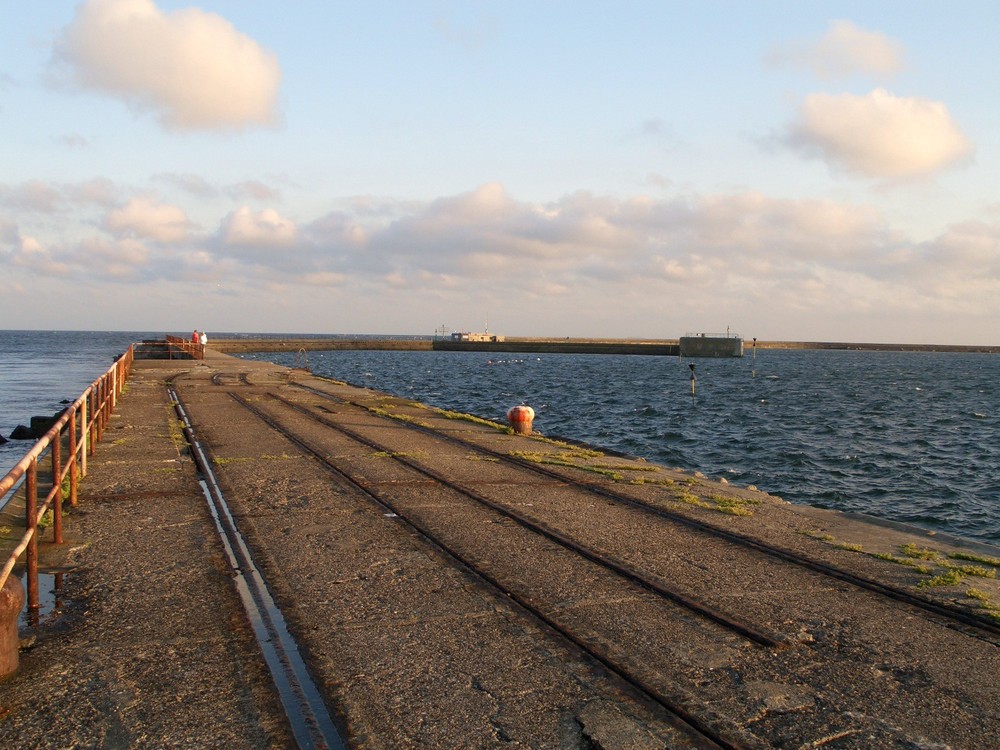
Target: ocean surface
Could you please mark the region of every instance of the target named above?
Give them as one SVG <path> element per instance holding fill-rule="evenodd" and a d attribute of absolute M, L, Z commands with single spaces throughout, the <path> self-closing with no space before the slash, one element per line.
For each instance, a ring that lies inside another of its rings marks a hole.
<path fill-rule="evenodd" d="M 545 435 L 566 437 L 670 466 L 699 471 L 741 486 L 752 485 L 792 502 L 860 512 L 1000 545 L 1000 356 L 986 354 L 760 350 L 755 358 L 683 360 L 645 355 L 519 355 L 466 352 L 309 352 L 309 367 L 318 374 L 502 422 L 509 407 L 525 402 L 536 410 L 535 429 Z M 267 354 L 244 355 L 294 366 L 294 355 Z M 695 364 L 695 398 L 691 398 L 690 364 Z"/>
<path fill-rule="evenodd" d="M 756 358 L 683 360 L 639 355 L 491 354 L 470 352 L 398 352 L 376 351 L 309 352 L 309 367 L 318 374 L 503 422 L 509 407 L 525 402 L 536 410 L 535 429 L 543 434 L 584 441 L 600 447 L 765 490 L 792 502 L 864 513 L 1000 545 L 1000 356 L 987 354 L 759 350 Z M 0 434 L 5 436 L 33 415 L 57 412 L 63 399 L 74 399 L 134 341 L 163 335 L 138 332 L 0 332 Z M 0 476 L 16 463 L 31 445 L 12 441 L 0 447 Z M 295 354 L 262 353 L 243 356 L 294 365 Z M 690 364 L 695 364 L 695 397 L 691 397 Z"/>
<path fill-rule="evenodd" d="M 163 338 L 163 333 L 121 332 L 30 331 L 0 330 L 0 435 L 7 439 L 18 424 L 29 425 L 31 416 L 51 415 L 64 408 L 63 400 L 75 401 L 90 384 L 111 367 L 115 358 L 127 350 L 129 345 L 144 338 Z M 30 441 L 11 441 L 0 446 L 0 476 L 5 475 L 33 445 Z"/>

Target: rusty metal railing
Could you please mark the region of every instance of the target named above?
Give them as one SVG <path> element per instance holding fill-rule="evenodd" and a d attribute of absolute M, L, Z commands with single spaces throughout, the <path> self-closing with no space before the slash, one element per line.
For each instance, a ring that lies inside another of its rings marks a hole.
<path fill-rule="evenodd" d="M 0 507 L 4 506 L 23 478 L 25 531 L 0 571 L 0 589 L 5 584 L 22 554 L 26 552 L 27 592 L 28 611 L 37 613 L 39 606 L 38 543 L 45 514 L 52 510 L 53 543 L 63 543 L 62 505 L 65 498 L 74 507 L 77 503 L 78 480 L 87 474 L 87 457 L 94 454 L 96 444 L 101 438 L 130 372 L 134 356 L 134 345 L 130 348 L 71 405 L 33 446 L 19 463 L 0 480 Z M 52 486 L 40 498 L 40 472 L 42 481 L 47 479 Z M 47 455 L 46 467 L 39 467 Z"/>
<path fill-rule="evenodd" d="M 168 360 L 174 358 L 174 354 L 179 354 L 179 358 L 203 359 L 205 347 L 201 344 L 197 343 L 192 340 L 170 335 L 166 335 L 165 339 L 167 343 Z"/>

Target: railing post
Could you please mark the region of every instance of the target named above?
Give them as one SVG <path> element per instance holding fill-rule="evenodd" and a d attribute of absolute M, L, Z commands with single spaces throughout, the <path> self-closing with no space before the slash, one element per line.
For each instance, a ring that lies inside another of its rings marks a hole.
<path fill-rule="evenodd" d="M 77 471 L 78 463 L 77 450 L 78 446 L 77 435 L 77 422 L 76 418 L 77 412 L 75 406 L 70 412 L 68 424 L 69 434 L 69 478 L 70 488 L 69 499 L 71 507 L 76 506 L 77 502 Z"/>
<path fill-rule="evenodd" d="M 62 484 L 61 480 L 62 472 L 61 450 L 62 432 L 60 429 L 51 445 L 52 483 L 54 493 L 53 504 L 53 540 L 55 544 L 63 543 L 62 522 Z"/>
<path fill-rule="evenodd" d="M 96 401 L 98 388 L 96 382 L 92 387 L 89 394 L 90 410 L 87 426 L 88 434 L 88 451 L 89 455 L 94 455 L 96 439 Z"/>
<path fill-rule="evenodd" d="M 25 511 L 27 532 L 31 534 L 26 552 L 27 598 L 29 614 L 36 614 L 39 606 L 38 559 L 37 536 L 37 459 L 32 459 L 28 467 L 25 484 L 25 491 L 26 507 Z"/>
<path fill-rule="evenodd" d="M 98 381 L 97 396 L 98 400 L 96 405 L 95 420 L 97 426 L 96 435 L 96 442 L 100 442 L 103 438 L 103 432 L 105 420 L 106 409 L 105 405 L 106 399 L 106 378 L 102 376 Z"/>
<path fill-rule="evenodd" d="M 84 478 L 87 474 L 87 461 L 90 444 L 90 434 L 88 420 L 88 406 L 92 393 L 92 389 L 81 402 L 81 416 L 80 431 L 82 443 L 80 454 L 81 458 L 81 471 L 80 476 Z"/>

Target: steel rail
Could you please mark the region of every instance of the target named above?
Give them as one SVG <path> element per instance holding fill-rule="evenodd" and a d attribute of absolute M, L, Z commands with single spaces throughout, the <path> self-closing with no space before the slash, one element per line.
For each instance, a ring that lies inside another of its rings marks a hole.
<path fill-rule="evenodd" d="M 663 597 L 688 610 L 767 648 L 778 648 L 792 645 L 782 634 L 746 622 L 700 600 L 692 594 L 669 586 L 604 553 L 588 547 L 510 508 L 500 504 L 467 487 L 461 485 L 439 473 L 404 456 L 395 455 L 384 446 L 280 396 L 269 391 L 268 395 L 309 418 L 346 435 L 352 439 L 378 451 L 387 451 L 394 460 L 431 479 L 460 493 L 469 498 L 514 521 L 524 528 L 536 533 L 650 591 Z"/>
<path fill-rule="evenodd" d="M 511 589 L 459 551 L 449 545 L 396 505 L 334 464 L 325 453 L 282 425 L 264 411 L 237 394 L 229 392 L 234 401 L 314 458 L 325 469 L 358 490 L 383 509 L 391 513 L 421 538 L 500 594 L 598 662 L 648 699 L 667 711 L 676 727 L 686 732 L 699 747 L 732 750 L 740 750 L 760 747 L 756 739 L 741 732 L 720 717 L 707 716 L 696 708 L 700 703 L 699 699 L 675 687 L 673 693 L 651 684 L 634 670 L 616 661 L 613 656 L 605 652 L 533 604 L 530 600 Z"/>
<path fill-rule="evenodd" d="M 297 644 L 288 629 L 282 612 L 275 602 L 224 497 L 205 449 L 197 438 L 193 424 L 175 388 L 171 385 L 168 390 L 201 475 L 200 481 L 210 513 L 235 576 L 236 587 L 290 723 L 297 746 L 302 750 L 343 750 L 345 745 L 302 658 Z"/>
<path fill-rule="evenodd" d="M 941 624 L 969 635 L 988 634 L 1000 639 L 1000 624 L 971 612 L 963 611 L 912 592 L 863 576 L 785 548 L 659 507 L 589 482 L 585 482 L 537 464 L 419 424 L 406 423 L 412 427 L 490 456 L 515 463 L 535 473 L 572 484 L 600 497 L 631 506 L 639 510 L 703 533 L 807 569 L 952 621 Z M 294 381 L 291 385 L 336 402 L 355 407 L 385 419 L 392 419 L 381 415 L 364 405 Z M 1000 641 L 983 637 L 984 642 L 1000 647 Z M 968 627 L 980 633 L 969 633 Z"/>

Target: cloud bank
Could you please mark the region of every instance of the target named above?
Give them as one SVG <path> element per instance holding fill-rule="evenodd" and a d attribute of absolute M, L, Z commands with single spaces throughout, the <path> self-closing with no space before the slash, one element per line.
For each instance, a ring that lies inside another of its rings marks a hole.
<path fill-rule="evenodd" d="M 192 7 L 164 14 L 151 0 L 88 0 L 79 6 L 73 22 L 65 29 L 55 45 L 54 58 L 67 65 L 77 86 L 97 90 L 122 98 L 136 110 L 154 112 L 165 126 L 172 129 L 239 129 L 256 125 L 273 125 L 277 120 L 277 94 L 281 76 L 277 58 L 219 16 Z"/>
<path fill-rule="evenodd" d="M 909 340 L 952 340 L 957 317 L 971 325 L 991 319 L 1000 290 L 1000 223 L 972 221 L 954 225 L 930 242 L 913 242 L 890 228 L 874 208 L 828 200 L 775 198 L 753 191 L 700 195 L 610 197 L 580 191 L 546 202 L 519 201 L 497 182 L 422 203 L 370 197 L 345 198 L 319 217 L 301 217 L 245 206 L 221 212 L 203 228 L 189 221 L 185 209 L 133 189 L 105 186 L 116 198 L 112 206 L 94 201 L 94 183 L 13 185 L 0 192 L 0 266 L 9 269 L 7 288 L 62 284 L 73 290 L 97 288 L 119 300 L 130 293 L 140 309 L 152 295 L 169 301 L 179 296 L 198 308 L 218 295 L 222 309 L 252 329 L 287 312 L 285 327 L 297 328 L 312 320 L 329 331 L 330 309 L 337 310 L 337 325 L 367 331 L 373 316 L 397 331 L 428 330 L 446 319 L 446 310 L 503 311 L 506 325 L 531 333 L 542 315 L 548 327 L 580 335 L 642 335 L 714 321 L 723 326 L 752 317 L 762 337 L 796 338 L 796 325 L 835 340 L 880 340 L 874 320 L 913 332 Z M 23 214 L 17 207 L 26 192 L 46 196 L 44 203 L 59 205 L 59 212 Z"/>
<path fill-rule="evenodd" d="M 342 289 L 347 282 L 370 297 L 392 290 L 415 294 L 493 296 L 506 289 L 520 298 L 569 299 L 586 291 L 602 299 L 633 303 L 632 295 L 661 298 L 736 299 L 748 304 L 817 311 L 829 307 L 866 311 L 885 305 L 989 310 L 1000 291 L 1000 224 L 971 223 L 955 226 L 935 241 L 916 245 L 893 233 L 874 209 L 829 201 L 777 199 L 753 192 L 656 199 L 644 196 L 622 199 L 577 192 L 548 203 L 518 201 L 496 182 L 421 204 L 381 202 L 379 212 L 370 211 L 371 200 L 345 200 L 342 207 L 309 221 L 296 220 L 271 209 L 236 208 L 220 218 L 215 228 L 199 232 L 181 208 L 145 195 L 103 210 L 102 216 L 84 220 L 80 238 L 46 240 L 44 232 L 9 221 L 1 223 L 0 256 L 30 275 L 120 280 L 131 284 L 188 281 L 264 288 L 273 286 Z M 66 206 L 92 211 L 97 207 L 75 186 L 48 186 Z M 9 188 L 0 210 L 17 205 L 21 191 Z"/>
<path fill-rule="evenodd" d="M 104 220 L 104 226 L 112 235 L 125 237 L 132 236 L 167 243 L 185 242 L 191 228 L 191 224 L 183 210 L 178 207 L 160 204 L 151 198 L 144 197 L 130 200 L 125 206 L 109 211 Z"/>

